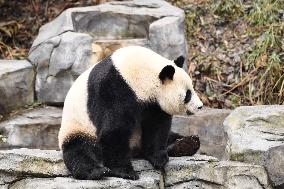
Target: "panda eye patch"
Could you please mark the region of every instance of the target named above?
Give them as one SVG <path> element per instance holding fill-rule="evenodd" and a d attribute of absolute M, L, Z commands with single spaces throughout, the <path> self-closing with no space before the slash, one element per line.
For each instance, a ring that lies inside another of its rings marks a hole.
<path fill-rule="evenodd" d="M 188 103 L 191 99 L 192 94 L 190 90 L 187 90 L 186 95 L 184 101 L 186 103 Z"/>

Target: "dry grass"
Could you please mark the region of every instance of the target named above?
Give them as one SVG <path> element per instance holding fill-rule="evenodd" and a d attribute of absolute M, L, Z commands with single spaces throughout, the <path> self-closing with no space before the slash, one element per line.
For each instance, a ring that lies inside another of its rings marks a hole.
<path fill-rule="evenodd" d="M 184 9 L 186 13 L 186 30 L 188 38 L 189 48 L 190 73 L 194 78 L 195 84 L 203 99 L 209 106 L 221 108 L 223 107 L 232 108 L 241 105 L 272 104 L 284 104 L 284 0 L 218 0 L 202 2 L 196 0 L 196 4 L 188 4 L 183 0 L 171 0 L 172 3 Z M 232 55 L 237 53 L 240 57 L 240 61 L 233 61 Z"/>

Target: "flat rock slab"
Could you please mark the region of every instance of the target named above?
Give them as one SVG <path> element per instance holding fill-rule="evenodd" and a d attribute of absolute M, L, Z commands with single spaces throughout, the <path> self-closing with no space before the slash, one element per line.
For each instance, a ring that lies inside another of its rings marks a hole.
<path fill-rule="evenodd" d="M 200 144 L 201 142 L 199 153 L 207 155 L 216 157 L 220 159 L 225 155 L 225 148 L 227 143 L 224 130 L 223 123 L 226 117 L 230 114 L 231 110 L 221 109 L 204 109 L 190 116 L 174 116 L 172 123 L 172 130 L 182 135 L 198 135 L 200 139 Z"/>
<path fill-rule="evenodd" d="M 30 148 L 53 149 L 58 149 L 58 133 L 60 126 L 61 122 L 62 110 L 61 108 L 52 107 L 43 107 L 25 111 L 18 114 L 1 123 L 0 124 L 0 132 L 5 138 L 4 142 L 0 142 L 0 149 L 11 148 L 16 148 L 23 147 Z"/>
<path fill-rule="evenodd" d="M 146 160 L 134 160 L 132 163 L 135 170 L 139 172 L 140 179 L 135 181 L 111 177 L 99 181 L 83 180 L 78 180 L 71 178 L 63 162 L 61 152 L 57 151 L 47 150 L 18 149 L 16 150 L 0 151 L 0 186 L 3 188 L 52 188 L 163 188 L 167 187 L 172 188 L 196 188 L 206 186 L 205 188 L 255 188 L 253 189 L 263 188 L 267 189 L 270 188 L 265 170 L 262 166 L 230 161 L 218 161 L 216 158 L 202 155 L 197 155 L 190 157 L 170 158 L 169 164 L 165 167 L 165 174 L 158 173 Z"/>
<path fill-rule="evenodd" d="M 11 177 L 11 175 L 24 176 L 28 175 L 35 176 L 49 177 L 64 176 L 68 176 L 69 174 L 63 162 L 62 155 L 59 151 L 51 150 L 28 149 L 22 148 L 23 149 L 4 150 L 0 151 L 0 173 L 8 173 Z"/>
<path fill-rule="evenodd" d="M 34 99 L 34 73 L 32 65 L 28 61 L 24 60 L 0 60 L 0 112 L 0 116 L 18 108 L 27 104 L 31 104 Z"/>
<path fill-rule="evenodd" d="M 22 180 L 17 182 L 9 187 L 11 189 L 37 188 L 52 189 L 56 188 L 65 189 L 77 189 L 81 188 L 88 189 L 92 189 L 97 188 L 95 189 L 118 188 L 128 189 L 137 188 L 144 188 L 159 189 L 160 177 L 159 173 L 154 171 L 152 172 L 148 172 L 141 172 L 139 175 L 140 179 L 135 181 L 118 178 L 110 177 L 103 180 L 96 181 L 88 180 L 78 180 L 71 178 L 58 177 L 56 178 L 31 178 Z"/>
<path fill-rule="evenodd" d="M 187 51 L 186 40 L 184 30 L 184 11 L 174 6 L 165 1 L 159 0 L 134 0 L 132 1 L 110 2 L 96 6 L 75 8 L 71 8 L 64 11 L 56 18 L 51 22 L 46 24 L 40 28 L 39 33 L 30 50 L 28 58 L 36 68 L 37 72 L 35 86 L 37 99 L 43 102 L 53 104 L 62 104 L 69 89 L 76 78 L 84 71 L 103 57 L 105 57 L 118 48 L 131 45 L 141 45 L 152 49 L 167 58 L 173 60 L 182 55 L 187 61 Z M 187 69 L 186 62 L 183 69 Z"/>
<path fill-rule="evenodd" d="M 166 168 L 165 183 L 165 187 L 176 188 L 210 188 L 217 189 L 221 188 L 228 189 L 226 188 L 239 189 L 248 189 L 252 188 L 256 189 L 271 188 L 268 179 L 265 169 L 262 166 L 230 161 L 219 161 L 214 158 L 206 156 L 196 156 L 194 157 L 189 157 L 171 158 L 170 162 Z"/>
<path fill-rule="evenodd" d="M 269 167 L 278 167 L 278 165 L 283 165 L 283 157 L 275 159 L 270 155 L 266 154 L 278 154 L 278 158 L 282 156 L 279 154 L 284 154 L 283 148 L 276 148 L 270 152 L 270 150 L 275 147 L 284 145 L 284 105 L 272 105 L 270 106 L 261 106 L 241 107 L 237 108 L 225 119 L 224 124 L 225 131 L 228 137 L 228 142 L 227 146 L 228 158 L 232 160 L 242 161 L 262 165 L 266 165 Z M 282 173 L 277 173 L 276 169 L 274 173 L 269 173 L 274 184 L 276 186 L 283 184 L 283 167 L 282 169 Z M 278 178 L 282 176 L 282 180 Z M 268 169 L 269 172 L 273 169 Z"/>

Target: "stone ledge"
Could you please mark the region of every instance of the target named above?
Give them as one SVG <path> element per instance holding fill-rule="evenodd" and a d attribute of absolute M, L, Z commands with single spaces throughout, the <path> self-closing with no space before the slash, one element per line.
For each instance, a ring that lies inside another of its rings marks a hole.
<path fill-rule="evenodd" d="M 51 150 L 27 149 L 23 148 L 22 149 L 6 150 L 0 151 L 0 173 L 9 173 L 10 175 L 23 176 L 31 175 L 32 176 L 52 177 L 61 176 L 68 176 L 69 174 L 64 164 L 61 153 L 59 151 Z"/>
<path fill-rule="evenodd" d="M 227 161 L 219 161 L 213 157 L 201 155 L 197 155 L 190 157 L 171 158 L 165 169 L 165 175 L 153 169 L 151 165 L 146 160 L 133 160 L 134 169 L 139 172 L 140 179 L 136 181 L 127 180 L 119 178 L 110 177 L 99 181 L 83 180 L 76 180 L 71 177 L 65 167 L 59 151 L 30 149 L 18 149 L 16 150 L 0 151 L 0 188 L 42 188 L 131 188 L 163 188 L 167 187 L 174 188 L 178 188 L 183 187 L 192 189 L 193 183 L 196 188 L 206 186 L 210 188 L 247 188 L 252 187 L 257 189 L 262 188 L 269 189 L 270 187 L 264 167 L 257 165 L 252 165 L 244 163 Z"/>
<path fill-rule="evenodd" d="M 58 133 L 60 126 L 61 122 L 62 110 L 61 108 L 52 107 L 46 106 L 48 107 L 42 107 L 17 113 L 17 115 L 11 117 L 5 121 L 0 124 L 0 133 L 5 137 L 5 141 L 0 143 L 0 149 L 15 148 L 23 147 L 30 148 L 53 149 L 58 149 Z"/>

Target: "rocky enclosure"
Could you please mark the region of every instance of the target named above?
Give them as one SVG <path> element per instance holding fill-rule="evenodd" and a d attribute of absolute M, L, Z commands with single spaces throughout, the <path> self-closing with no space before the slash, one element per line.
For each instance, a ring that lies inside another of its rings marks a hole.
<path fill-rule="evenodd" d="M 168 58 L 173 59 L 181 55 L 186 56 L 186 45 L 183 27 L 184 17 L 183 11 L 163 1 L 157 0 L 133 0 L 135 1 L 112 2 L 94 7 L 76 8 L 66 10 L 56 19 L 42 27 L 29 53 L 28 61 L 0 61 L 0 184 L 0 188 L 85 188 L 144 188 L 237 189 L 284 189 L 284 105 L 266 106 L 240 107 L 234 110 L 205 109 L 192 116 L 174 116 L 172 124 L 172 130 L 184 135 L 190 135 L 197 134 L 200 138 L 201 146 L 198 154 L 192 157 L 171 158 L 163 173 L 154 170 L 148 162 L 143 160 L 134 160 L 133 165 L 140 175 L 140 179 L 136 181 L 125 180 L 118 178 L 108 178 L 99 181 L 81 180 L 74 180 L 65 168 L 57 143 L 57 136 L 61 121 L 62 107 L 42 106 L 19 111 L 18 108 L 28 105 L 35 105 L 36 100 L 53 105 L 61 105 L 64 100 L 66 93 L 75 79 L 92 64 L 106 56 L 119 47 L 130 45 L 140 45 L 149 47 Z M 12 115 L 7 116 L 12 110 L 17 110 Z"/>

